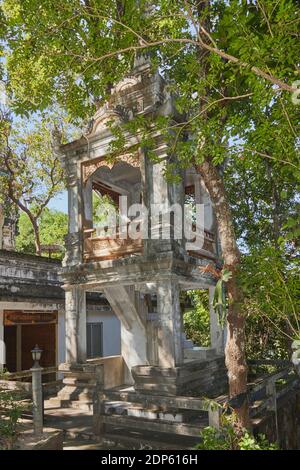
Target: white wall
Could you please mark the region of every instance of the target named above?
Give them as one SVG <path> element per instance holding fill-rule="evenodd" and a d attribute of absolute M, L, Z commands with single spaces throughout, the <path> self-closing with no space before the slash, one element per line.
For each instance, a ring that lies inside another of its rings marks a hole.
<path fill-rule="evenodd" d="M 108 311 L 92 312 L 87 311 L 87 323 L 92 323 L 103 322 L 103 356 L 121 355 L 121 329 L 120 322 L 116 316 L 112 311 Z"/>
<path fill-rule="evenodd" d="M 65 361 L 65 314 L 64 310 L 60 309 L 58 312 L 58 316 L 57 335 L 57 362 L 58 364 L 66 362 Z"/>
<path fill-rule="evenodd" d="M 120 322 L 116 316 L 112 311 L 89 311 L 87 306 L 87 323 L 103 323 L 103 356 L 121 355 L 121 329 Z M 58 317 L 58 355 L 57 359 L 59 364 L 65 361 L 65 313 L 63 310 L 59 310 Z"/>

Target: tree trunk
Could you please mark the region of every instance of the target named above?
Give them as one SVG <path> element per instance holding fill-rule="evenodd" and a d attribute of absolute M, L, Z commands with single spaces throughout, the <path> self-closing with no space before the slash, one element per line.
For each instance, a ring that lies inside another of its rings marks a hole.
<path fill-rule="evenodd" d="M 236 242 L 231 212 L 227 199 L 223 179 L 220 175 L 217 169 L 208 158 L 203 164 L 196 166 L 197 171 L 201 174 L 213 204 L 218 225 L 218 229 L 224 263 L 224 267 L 231 271 L 232 277 L 227 283 L 228 304 L 227 327 L 227 340 L 225 352 L 225 359 L 228 372 L 230 404 L 234 410 L 237 416 L 237 423 L 239 427 L 249 428 L 249 416 L 247 396 L 247 367 L 245 355 L 245 334 L 244 332 L 245 320 L 244 316 L 240 310 L 240 304 L 242 295 L 237 283 L 237 278 L 240 262 L 240 254 Z"/>
<path fill-rule="evenodd" d="M 41 244 L 40 240 L 39 227 L 37 221 L 32 217 L 30 217 L 31 222 L 33 227 L 34 233 L 35 243 L 35 247 L 36 255 L 41 256 Z"/>

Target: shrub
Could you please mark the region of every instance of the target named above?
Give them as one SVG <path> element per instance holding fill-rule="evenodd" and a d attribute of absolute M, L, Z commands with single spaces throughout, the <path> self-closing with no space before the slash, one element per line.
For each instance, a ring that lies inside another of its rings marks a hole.
<path fill-rule="evenodd" d="M 17 429 L 19 422 L 21 416 L 25 408 L 20 400 L 22 397 L 18 392 L 9 390 L 5 390 L 1 389 L 0 392 L 0 448 L 8 450 L 12 448 L 15 441 L 17 437 Z"/>
<path fill-rule="evenodd" d="M 265 436 L 261 434 L 255 437 L 248 431 L 245 429 L 239 429 L 236 425 L 236 417 L 234 413 L 229 411 L 228 407 L 225 407 L 220 416 L 220 430 L 210 426 L 203 429 L 200 434 L 202 441 L 201 443 L 197 445 L 197 449 L 204 450 L 279 450 L 277 444 L 273 443 L 269 443 Z M 214 406 L 220 407 L 219 403 Z"/>

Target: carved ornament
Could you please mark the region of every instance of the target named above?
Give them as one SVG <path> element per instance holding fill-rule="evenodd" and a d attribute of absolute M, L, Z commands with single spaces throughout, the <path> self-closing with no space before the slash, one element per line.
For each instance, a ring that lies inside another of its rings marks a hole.
<path fill-rule="evenodd" d="M 129 153 L 127 154 L 123 154 L 114 159 L 114 161 L 106 161 L 105 157 L 98 160 L 85 163 L 83 163 L 82 175 L 83 179 L 83 184 L 86 184 L 89 178 L 100 168 L 104 166 L 111 170 L 114 166 L 121 162 L 127 163 L 133 167 L 138 168 L 140 167 L 140 162 L 138 153 Z"/>

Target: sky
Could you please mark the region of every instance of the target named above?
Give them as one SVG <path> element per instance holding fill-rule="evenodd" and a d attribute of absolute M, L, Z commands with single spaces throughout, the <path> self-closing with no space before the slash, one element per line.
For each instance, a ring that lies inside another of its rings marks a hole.
<path fill-rule="evenodd" d="M 64 213 L 68 213 L 68 204 L 67 191 L 64 191 L 58 195 L 51 200 L 48 206 L 51 209 L 53 209 L 64 212 Z"/>

